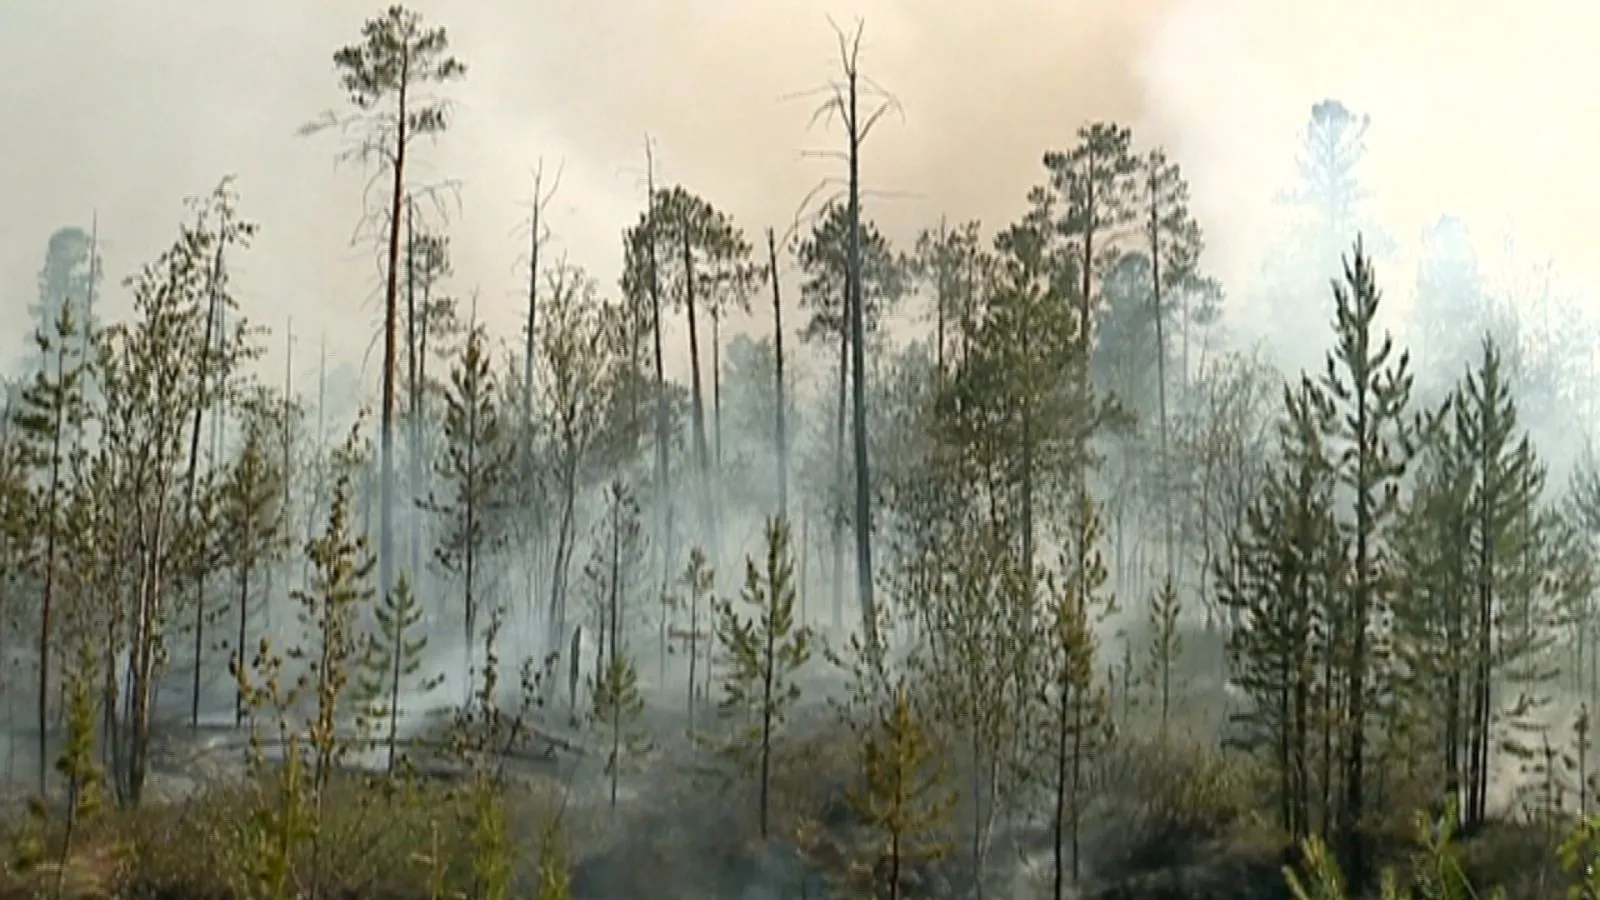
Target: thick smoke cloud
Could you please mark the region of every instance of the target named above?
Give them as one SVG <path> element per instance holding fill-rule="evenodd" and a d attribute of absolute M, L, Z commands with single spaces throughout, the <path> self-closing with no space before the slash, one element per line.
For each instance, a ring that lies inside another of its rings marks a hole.
<path fill-rule="evenodd" d="M 610 283 L 617 267 L 619 230 L 632 221 L 643 195 L 643 135 L 655 137 L 661 179 L 680 181 L 730 209 L 751 231 L 791 223 L 801 198 L 837 164 L 800 156 L 803 149 L 836 147 L 836 135 L 806 125 L 817 98 L 783 99 L 833 78 L 838 58 L 827 15 L 847 28 L 866 19 L 865 71 L 899 97 L 907 115 L 883 122 L 870 147 L 865 173 L 873 183 L 908 196 L 878 202 L 873 212 L 893 235 L 906 236 L 940 213 L 997 220 L 1015 215 L 1045 147 L 1063 141 L 1086 117 L 1128 115 L 1139 106 L 1133 63 L 1157 5 L 1125 2 L 1069 4 L 1014 0 L 992 4 L 701 0 L 690 3 L 477 1 L 470 4 L 419 3 L 426 15 L 449 26 L 457 51 L 473 70 L 460 90 L 456 129 L 424 157 L 419 178 L 463 178 L 463 209 L 452 230 L 461 290 L 478 289 L 485 314 L 506 330 L 514 328 L 518 221 L 530 189 L 529 166 L 542 155 L 551 169 L 565 160 L 562 191 L 550 214 L 564 251 Z M 358 171 L 332 167 L 333 139 L 297 140 L 295 127 L 339 100 L 328 58 L 378 6 L 354 0 L 243 5 L 177 0 L 159 11 L 103 0 L 10 5 L 0 32 L 0 81 L 10 122 L 0 139 L 0 189 L 9 200 L 0 209 L 0 273 L 6 329 L 27 327 L 23 312 L 49 231 L 99 210 L 110 274 L 122 275 L 169 241 L 185 194 L 204 192 L 223 172 L 239 173 L 246 211 L 263 222 L 257 251 L 241 264 L 240 278 L 254 315 L 277 327 L 292 313 L 300 333 L 362 334 L 368 327 L 377 277 L 370 251 L 347 247 L 364 182 Z M 345 354 L 363 354 L 364 342 L 346 337 Z"/>
<path fill-rule="evenodd" d="M 1268 3 L 1251 0 L 995 0 L 980 4 L 941 0 L 742 0 L 430 3 L 418 6 L 449 29 L 470 68 L 452 135 L 424 153 L 419 178 L 463 178 L 463 207 L 453 227 L 460 292 L 478 290 L 483 313 L 504 333 L 515 327 L 519 222 L 535 159 L 566 163 L 563 188 L 550 213 L 563 249 L 610 284 L 617 266 L 619 230 L 633 219 L 643 192 L 643 134 L 655 136 L 661 179 L 682 182 L 726 207 L 753 232 L 791 222 L 801 196 L 837 166 L 799 151 L 838 146 L 836 134 L 806 127 L 814 99 L 781 100 L 835 75 L 837 52 L 826 20 L 866 19 L 865 71 L 900 98 L 906 116 L 884 121 L 865 156 L 867 180 L 897 196 L 874 200 L 872 214 L 900 241 L 941 214 L 1000 223 L 1018 213 L 1044 148 L 1068 144 L 1079 123 L 1102 116 L 1133 122 L 1143 143 L 1166 142 L 1188 171 L 1217 272 L 1238 285 L 1254 271 L 1275 190 L 1288 176 L 1294 139 L 1311 101 L 1333 95 L 1375 118 L 1368 178 L 1378 213 L 1404 250 L 1439 212 L 1459 212 L 1492 242 L 1508 226 L 1534 255 L 1555 255 L 1571 274 L 1588 274 L 1586 225 L 1600 209 L 1600 183 L 1586 175 L 1600 119 L 1584 112 L 1600 86 L 1600 66 L 1581 44 L 1600 12 L 1581 0 Z M 24 312 L 50 231 L 99 211 L 109 275 L 122 276 L 169 241 L 185 195 L 204 192 L 222 173 L 238 173 L 247 211 L 264 225 L 257 249 L 237 270 L 251 314 L 278 328 L 292 314 L 304 345 L 327 328 L 341 357 L 357 359 L 366 351 L 378 274 L 369 249 L 348 247 L 364 183 L 359 171 L 333 167 L 334 140 L 295 138 L 295 127 L 339 101 L 328 57 L 379 5 L 351 0 L 247 5 L 173 0 L 160 8 L 102 0 L 9 3 L 0 15 L 0 197 L 0 334 L 28 327 Z M 24 344 L 20 333 L 0 351 L 13 359 Z M 1397 272 L 1395 294 L 1411 279 Z"/>

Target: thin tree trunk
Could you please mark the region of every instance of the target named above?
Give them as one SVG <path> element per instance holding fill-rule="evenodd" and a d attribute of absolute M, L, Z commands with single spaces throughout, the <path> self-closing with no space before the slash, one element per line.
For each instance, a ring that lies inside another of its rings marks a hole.
<path fill-rule="evenodd" d="M 656 254 L 657 200 L 653 177 L 653 155 L 647 135 L 646 142 L 648 209 L 645 219 L 646 234 L 645 239 L 648 290 L 650 307 L 656 399 L 655 408 L 656 453 L 655 457 L 656 499 L 658 506 L 658 544 L 661 563 L 660 575 L 662 590 L 666 591 L 672 580 L 674 550 L 672 546 L 673 502 L 669 482 L 670 456 L 670 422 L 663 360 L 662 307 Z"/>
<path fill-rule="evenodd" d="M 56 377 L 57 395 L 54 402 L 46 518 L 47 524 L 39 641 L 40 665 L 37 702 L 38 748 L 38 774 L 40 797 L 48 797 L 48 774 L 50 767 L 47 730 L 48 726 L 49 676 L 51 641 L 56 581 L 56 548 L 59 530 L 58 524 L 61 451 L 65 399 L 60 390 L 65 369 L 65 352 L 63 347 L 56 354 Z"/>
<path fill-rule="evenodd" d="M 868 451 L 865 347 L 865 327 L 861 243 L 860 176 L 860 143 L 864 136 L 859 118 L 857 81 L 853 60 L 848 74 L 849 170 L 849 267 L 848 290 L 853 378 L 852 391 L 855 479 L 855 521 L 857 584 L 863 619 L 863 633 L 875 666 L 881 664 L 874 592 L 874 575 L 872 549 L 871 482 Z"/>
<path fill-rule="evenodd" d="M 774 705 L 773 701 L 777 632 L 771 625 L 779 600 L 775 585 L 769 593 L 764 653 L 762 659 L 762 717 L 760 739 L 761 743 L 759 808 L 760 834 L 764 841 L 769 835 L 769 816 L 773 713 Z"/>
<path fill-rule="evenodd" d="M 1162 483 L 1161 492 L 1164 521 L 1164 573 L 1169 581 L 1173 580 L 1175 564 L 1175 530 L 1167 403 L 1166 355 L 1161 257 L 1162 253 L 1160 203 L 1158 169 L 1152 167 L 1150 175 L 1150 253 L 1152 269 L 1159 431 L 1159 446 Z"/>
<path fill-rule="evenodd" d="M 405 199 L 405 251 L 407 327 L 408 399 L 408 453 L 409 485 L 412 501 L 408 506 L 408 517 L 410 580 L 415 588 L 421 571 L 422 549 L 420 517 L 415 514 L 416 501 L 422 498 L 423 484 L 421 441 L 422 437 L 420 371 L 421 367 L 419 330 L 426 329 L 426 323 L 419 321 L 417 302 L 416 243 L 413 199 L 408 195 Z"/>
<path fill-rule="evenodd" d="M 837 407 L 834 442 L 835 471 L 833 495 L 830 499 L 831 519 L 833 611 L 833 628 L 843 628 L 844 566 L 844 539 L 847 516 L 845 502 L 846 478 L 845 435 L 846 431 L 850 333 L 848 329 L 841 329 L 841 335 Z"/>
<path fill-rule="evenodd" d="M 721 393 L 720 330 L 720 312 L 716 304 L 711 304 L 708 309 L 711 321 L 712 353 L 713 431 L 714 460 L 717 471 L 721 472 L 723 465 L 723 443 Z"/>
<path fill-rule="evenodd" d="M 710 455 L 706 436 L 702 379 L 700 368 L 696 298 L 696 277 L 692 247 L 688 233 L 684 232 L 681 250 L 684 268 L 685 300 L 691 368 L 691 404 L 694 447 L 699 471 L 698 493 L 703 537 L 711 546 L 707 548 L 712 559 L 717 560 L 720 556 L 713 511 L 710 496 Z"/>
<path fill-rule="evenodd" d="M 250 662 L 247 647 L 247 630 L 248 600 L 250 585 L 251 567 L 247 562 L 240 567 L 239 580 L 238 613 L 235 657 L 237 668 L 236 677 L 245 672 Z M 235 715 L 235 729 L 241 728 L 246 720 L 247 705 L 242 683 L 236 686 Z"/>
<path fill-rule="evenodd" d="M 784 355 L 784 335 L 782 321 L 782 308 L 774 234 L 773 229 L 767 228 L 770 273 L 773 296 L 773 319 L 776 406 L 775 413 L 775 425 L 777 496 L 778 515 L 787 520 L 788 508 L 788 448 L 786 414 L 786 397 Z"/>
<path fill-rule="evenodd" d="M 402 223 L 404 199 L 404 169 L 408 146 L 408 92 L 403 78 L 398 92 L 387 253 L 381 418 L 380 422 L 379 549 L 379 597 L 388 598 L 393 590 L 395 565 L 394 550 L 394 491 L 395 469 L 393 431 L 396 401 L 397 334 Z"/>
<path fill-rule="evenodd" d="M 184 517 L 186 531 L 191 527 L 198 466 L 199 439 L 204 411 L 207 405 L 212 362 L 211 355 L 214 328 L 217 323 L 220 301 L 220 285 L 226 241 L 222 236 L 225 231 L 225 226 L 219 229 L 219 237 L 209 278 L 208 306 L 200 354 L 198 396 L 192 416 L 187 461 Z M 197 572 L 195 602 L 192 691 L 191 698 L 191 730 L 197 730 L 198 726 L 203 660 L 203 647 L 205 623 L 205 566 L 202 562 Z"/>

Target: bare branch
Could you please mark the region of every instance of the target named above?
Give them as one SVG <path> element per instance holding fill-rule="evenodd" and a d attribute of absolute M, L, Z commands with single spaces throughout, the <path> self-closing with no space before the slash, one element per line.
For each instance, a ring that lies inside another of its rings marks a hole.
<path fill-rule="evenodd" d="M 848 162 L 849 156 L 848 152 L 844 151 L 816 150 L 800 150 L 800 156 L 804 159 L 814 158 L 821 159 L 829 159 L 842 162 Z"/>
<path fill-rule="evenodd" d="M 834 84 L 830 82 L 820 86 L 784 94 L 778 96 L 778 102 L 789 102 L 824 95 L 832 96 L 835 90 Z"/>
<path fill-rule="evenodd" d="M 824 124 L 831 124 L 835 115 L 843 115 L 844 104 L 839 86 L 835 85 L 830 87 L 831 94 L 830 98 L 814 110 L 807 124 L 807 129 L 814 127 L 820 119 Z"/>
<path fill-rule="evenodd" d="M 840 178 L 825 178 L 812 188 L 803 198 L 796 210 L 792 224 L 788 232 L 791 236 L 799 233 L 801 227 L 812 225 L 820 218 L 821 212 L 831 204 L 837 201 L 848 186 L 840 187 Z M 812 204 L 819 194 L 831 187 L 836 189 L 824 201 L 813 210 Z"/>
<path fill-rule="evenodd" d="M 864 188 L 860 191 L 860 196 L 881 199 L 929 199 L 925 193 L 906 190 L 872 189 Z"/>
<path fill-rule="evenodd" d="M 655 141 L 647 132 L 644 136 L 645 155 L 647 163 L 646 170 L 642 171 L 634 167 L 625 165 L 618 166 L 617 171 L 631 173 L 636 177 L 635 187 L 643 187 L 647 189 L 652 179 L 657 186 L 661 185 L 664 181 L 660 177 L 661 171 L 655 146 Z M 647 207 L 651 200 L 647 196 Z"/>
<path fill-rule="evenodd" d="M 898 112 L 904 122 L 904 113 L 898 101 L 893 98 L 889 98 L 876 108 L 862 125 L 857 134 L 857 139 L 862 142 L 867 138 L 872 129 L 883 116 L 890 112 Z"/>
<path fill-rule="evenodd" d="M 526 213 L 508 232 L 509 236 L 529 239 L 541 246 L 558 239 L 546 220 L 545 214 L 559 191 L 565 168 L 565 158 L 559 164 L 550 187 L 545 188 L 545 161 L 541 158 L 529 172 L 532 179 L 532 191 L 530 201 L 522 206 Z M 512 270 L 517 271 L 523 266 L 532 264 L 533 251 L 531 247 L 527 252 L 519 253 L 512 263 Z M 538 226 L 538 235 L 532 233 L 536 222 Z"/>

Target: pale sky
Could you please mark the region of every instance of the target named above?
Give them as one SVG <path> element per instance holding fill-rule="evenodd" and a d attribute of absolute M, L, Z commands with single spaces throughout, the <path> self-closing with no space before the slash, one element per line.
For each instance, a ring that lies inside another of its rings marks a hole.
<path fill-rule="evenodd" d="M 516 329 L 523 238 L 516 236 L 537 159 L 566 172 L 550 216 L 563 250 L 612 288 L 620 256 L 619 236 L 642 203 L 643 135 L 655 137 L 661 181 L 681 183 L 730 211 L 757 243 L 767 225 L 786 228 L 805 193 L 835 165 L 799 151 L 839 147 L 838 134 L 806 128 L 813 101 L 781 98 L 821 84 L 837 70 L 829 21 L 866 20 L 864 71 L 899 97 L 906 115 L 884 121 L 865 152 L 865 181 L 903 195 L 871 202 L 869 213 L 900 242 L 943 215 L 999 226 L 1019 212 L 1046 149 L 1067 147 L 1080 124 L 1101 116 L 1129 122 L 1142 149 L 1160 141 L 1185 168 L 1211 248 L 1209 265 L 1239 292 L 1261 254 L 1271 195 L 1282 183 L 1310 104 L 1330 95 L 1373 117 L 1368 178 L 1381 220 L 1406 248 L 1440 213 L 1458 213 L 1491 244 L 1513 227 L 1526 253 L 1550 257 L 1575 278 L 1600 274 L 1590 224 L 1600 218 L 1600 182 L 1592 170 L 1600 129 L 1600 62 L 1592 48 L 1600 7 L 1590 0 L 986 0 L 432 0 L 415 6 L 448 30 L 469 77 L 452 88 L 457 122 L 436 147 L 423 147 L 417 177 L 461 179 L 464 203 L 452 229 L 459 293 L 479 289 L 481 310 L 504 336 Z M 347 244 L 360 212 L 362 172 L 334 166 L 335 138 L 297 138 L 296 127 L 341 101 L 329 58 L 382 4 L 365 0 L 162 0 L 0 0 L 0 262 L 0 358 L 15 357 L 49 233 L 98 213 L 109 275 L 118 280 L 172 241 L 186 195 L 205 193 L 223 174 L 237 173 L 245 213 L 263 227 L 255 249 L 235 267 L 248 314 L 279 331 L 292 314 L 303 354 L 325 330 L 339 355 L 358 359 L 371 335 L 377 272 L 370 250 Z M 1410 289 L 1412 271 L 1378 272 L 1396 295 Z"/>

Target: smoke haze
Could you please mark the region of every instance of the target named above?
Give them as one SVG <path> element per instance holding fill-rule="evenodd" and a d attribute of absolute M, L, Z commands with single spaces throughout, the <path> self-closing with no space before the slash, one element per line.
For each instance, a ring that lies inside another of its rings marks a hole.
<path fill-rule="evenodd" d="M 1580 0 L 1535 0 L 1514 6 L 1482 0 L 1358 0 L 1339 4 L 1250 0 L 995 0 L 980 4 L 941 0 L 742 0 L 434 3 L 417 3 L 430 22 L 446 25 L 469 78 L 448 90 L 457 101 L 455 125 L 437 146 L 421 149 L 418 180 L 461 179 L 463 204 L 450 225 L 460 295 L 478 291 L 482 313 L 501 336 L 516 328 L 525 214 L 535 160 L 565 171 L 549 216 L 561 251 L 612 285 L 620 259 L 619 232 L 634 220 L 643 197 L 644 134 L 656 139 L 659 180 L 681 183 L 730 211 L 754 240 L 768 224 L 785 230 L 806 193 L 840 167 L 800 151 L 839 147 L 838 133 L 806 125 L 818 97 L 786 98 L 837 75 L 837 49 L 827 16 L 849 29 L 865 19 L 864 72 L 899 98 L 906 115 L 883 120 L 864 155 L 867 184 L 895 195 L 871 200 L 870 214 L 900 243 L 942 215 L 999 225 L 1019 213 L 1044 149 L 1066 147 L 1084 121 L 1110 117 L 1131 123 L 1141 148 L 1163 143 L 1186 169 L 1210 247 L 1207 264 L 1243 300 L 1272 222 L 1271 197 L 1291 174 L 1294 145 L 1311 103 L 1330 95 L 1373 117 L 1366 178 L 1376 213 L 1405 256 L 1423 227 L 1445 212 L 1462 215 L 1491 250 L 1513 229 L 1524 257 L 1553 257 L 1575 281 L 1592 277 L 1586 225 L 1600 213 L 1600 183 L 1587 175 L 1600 117 L 1583 112 L 1600 88 L 1600 65 L 1585 45 L 1600 10 Z M 168 245 L 184 212 L 179 201 L 236 172 L 247 215 L 263 224 L 256 249 L 235 268 L 247 313 L 279 332 L 290 315 L 303 345 L 326 329 L 336 356 L 359 362 L 370 344 L 378 271 L 371 247 L 350 247 L 366 178 L 352 166 L 334 167 L 337 137 L 296 138 L 296 127 L 342 102 L 329 59 L 382 4 L 352 0 L 251 4 L 171 0 L 156 8 L 108 0 L 9 0 L 0 11 L 0 161 L 0 333 L 16 333 L 0 352 L 13 357 L 26 346 L 26 309 L 51 231 L 98 216 L 110 284 Z M 1413 277 L 1391 260 L 1379 276 L 1401 303 Z M 1322 341 L 1321 323 L 1308 323 L 1307 339 Z"/>

